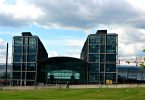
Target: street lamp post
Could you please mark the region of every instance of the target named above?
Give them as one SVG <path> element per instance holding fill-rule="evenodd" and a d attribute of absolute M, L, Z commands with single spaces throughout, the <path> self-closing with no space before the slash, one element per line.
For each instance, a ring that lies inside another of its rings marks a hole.
<path fill-rule="evenodd" d="M 8 44 L 7 42 L 7 46 L 6 55 L 6 68 L 5 81 L 5 87 L 7 84 L 7 71 L 8 59 Z"/>
<path fill-rule="evenodd" d="M 6 54 L 6 64 L 5 68 L 6 66 L 5 75 L 5 82 L 4 84 L 6 87 L 7 83 L 7 71 L 8 59 L 8 44 L 7 42 Z M 6 43 L 3 41 L 1 41 L 0 44 L 4 45 Z"/>

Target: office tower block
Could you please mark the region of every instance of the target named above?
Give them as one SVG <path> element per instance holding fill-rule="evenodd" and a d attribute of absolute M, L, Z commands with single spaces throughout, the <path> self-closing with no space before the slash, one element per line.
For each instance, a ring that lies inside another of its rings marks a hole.
<path fill-rule="evenodd" d="M 81 54 L 81 58 L 89 63 L 87 69 L 87 82 L 91 84 L 92 83 L 100 83 L 105 84 L 107 80 L 111 81 L 113 83 L 117 83 L 116 60 L 118 49 L 118 35 L 114 33 L 107 33 L 107 30 L 99 30 L 95 33 L 97 34 L 91 34 L 88 36 L 86 41 L 83 47 Z"/>
<path fill-rule="evenodd" d="M 42 73 L 40 69 L 41 69 L 38 62 L 36 62 L 40 59 L 48 58 L 48 55 L 46 50 L 43 45 L 38 36 L 34 36 L 29 32 L 22 32 L 22 36 L 14 36 L 13 39 L 13 46 L 12 55 L 13 61 L 12 66 L 13 64 L 12 79 L 12 85 L 33 85 L 40 81 L 41 79 L 39 77 Z"/>

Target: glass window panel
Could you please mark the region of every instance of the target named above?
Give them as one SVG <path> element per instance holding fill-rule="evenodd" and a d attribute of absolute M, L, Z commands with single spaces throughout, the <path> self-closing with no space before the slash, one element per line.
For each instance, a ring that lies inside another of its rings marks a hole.
<path fill-rule="evenodd" d="M 99 45 L 89 45 L 89 52 L 92 53 L 99 53 L 100 49 L 99 51 Z"/>
<path fill-rule="evenodd" d="M 98 73 L 89 73 L 89 81 L 92 82 L 97 82 L 98 80 Z"/>
<path fill-rule="evenodd" d="M 104 64 L 100 64 L 100 72 L 104 72 Z"/>
<path fill-rule="evenodd" d="M 13 63 L 13 71 L 21 71 L 21 63 Z"/>
<path fill-rule="evenodd" d="M 101 38 L 101 44 L 105 44 L 106 43 L 105 40 L 105 35 L 102 35 Z"/>
<path fill-rule="evenodd" d="M 28 53 L 36 53 L 37 51 L 37 50 L 36 46 L 29 46 L 28 49 Z"/>
<path fill-rule="evenodd" d="M 101 53 L 105 53 L 105 45 L 100 45 L 100 51 Z"/>
<path fill-rule="evenodd" d="M 99 68 L 99 64 L 97 63 L 90 63 L 89 66 L 89 72 L 98 72 Z"/>
<path fill-rule="evenodd" d="M 75 78 L 73 79 L 80 79 L 80 73 L 76 73 L 73 75 L 71 76 L 72 79 L 72 76 Z"/>
<path fill-rule="evenodd" d="M 116 53 L 116 45 L 107 45 L 107 53 Z"/>
<path fill-rule="evenodd" d="M 116 44 L 117 43 L 116 36 L 114 35 L 107 35 L 107 44 Z"/>
<path fill-rule="evenodd" d="M 22 37 L 15 37 L 14 40 L 14 45 L 23 45 L 23 41 Z"/>
<path fill-rule="evenodd" d="M 89 43 L 92 44 L 96 44 L 96 39 L 94 37 L 90 37 L 89 39 Z"/>
<path fill-rule="evenodd" d="M 116 72 L 116 64 L 106 64 L 106 72 Z"/>
<path fill-rule="evenodd" d="M 26 37 L 23 38 L 24 44 L 24 45 L 28 45 L 28 38 Z"/>
<path fill-rule="evenodd" d="M 21 72 L 13 72 L 13 79 L 20 79 L 21 77 Z"/>
<path fill-rule="evenodd" d="M 49 79 L 52 74 L 54 78 L 55 79 L 71 79 L 73 77 L 75 79 L 80 79 L 80 73 L 74 72 L 76 71 L 64 70 L 54 70 L 56 71 L 52 71 L 47 73 L 47 76 Z"/>
<path fill-rule="evenodd" d="M 23 53 L 26 54 L 27 52 L 27 46 L 24 46 L 23 49 Z"/>
<path fill-rule="evenodd" d="M 27 62 L 26 59 L 26 55 L 23 55 L 23 62 Z"/>
<path fill-rule="evenodd" d="M 20 55 L 13 55 L 13 62 L 22 62 L 22 56 Z"/>
<path fill-rule="evenodd" d="M 35 80 L 35 77 L 36 73 L 34 72 L 27 72 L 27 79 Z"/>
<path fill-rule="evenodd" d="M 116 54 L 107 54 L 106 61 L 107 62 L 116 62 Z"/>
<path fill-rule="evenodd" d="M 100 54 L 100 62 L 105 62 L 105 54 Z"/>
<path fill-rule="evenodd" d="M 99 62 L 99 55 L 97 54 L 89 54 L 89 61 L 92 62 Z"/>
<path fill-rule="evenodd" d="M 89 39 L 89 43 L 92 44 L 101 44 L 101 36 L 91 36 Z"/>
<path fill-rule="evenodd" d="M 27 65 L 28 64 L 24 63 L 22 65 L 22 70 L 25 71 L 27 67 Z"/>
<path fill-rule="evenodd" d="M 34 63 L 28 63 L 27 68 L 28 71 L 36 71 L 36 64 Z"/>
<path fill-rule="evenodd" d="M 36 62 L 36 54 L 29 54 L 27 57 L 28 62 Z"/>
<path fill-rule="evenodd" d="M 25 74 L 27 73 L 23 72 L 22 73 L 22 79 L 25 79 Z"/>
<path fill-rule="evenodd" d="M 14 49 L 14 53 L 22 53 L 22 46 L 15 46 L 13 47 Z"/>
<path fill-rule="evenodd" d="M 103 82 L 104 82 L 104 73 L 100 73 L 100 81 Z"/>
<path fill-rule="evenodd" d="M 29 39 L 29 45 L 33 45 L 36 46 L 36 38 L 32 37 L 30 38 Z"/>

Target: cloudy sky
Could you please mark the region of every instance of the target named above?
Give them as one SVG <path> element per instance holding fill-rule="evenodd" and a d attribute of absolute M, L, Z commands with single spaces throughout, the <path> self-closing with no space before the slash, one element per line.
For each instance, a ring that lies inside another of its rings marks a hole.
<path fill-rule="evenodd" d="M 12 37 L 17 35 L 20 36 L 22 31 L 30 31 L 34 35 L 38 35 L 42 41 L 47 50 L 49 57 L 58 56 L 70 56 L 79 58 L 82 47 L 86 39 L 88 34 L 94 33 L 99 29 L 107 29 L 109 33 L 117 33 L 119 36 L 119 57 L 126 57 L 131 58 L 137 56 L 143 56 L 145 55 L 142 51 L 145 47 L 145 0 L 0 0 L 0 63 L 5 63 L 5 59 L 6 45 L 7 41 L 9 44 L 9 62 L 11 62 L 12 41 Z"/>

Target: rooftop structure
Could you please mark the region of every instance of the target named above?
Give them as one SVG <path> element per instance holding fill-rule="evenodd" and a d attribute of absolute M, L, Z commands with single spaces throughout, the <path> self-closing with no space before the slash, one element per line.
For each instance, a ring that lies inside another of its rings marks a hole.
<path fill-rule="evenodd" d="M 107 34 L 107 30 L 99 30 L 95 33 L 97 34 L 91 34 L 88 36 L 86 41 L 83 47 L 81 54 L 81 59 L 84 60 L 89 63 L 87 70 L 87 82 L 90 83 L 106 83 L 106 80 L 110 80 L 114 83 L 117 83 L 116 66 L 116 58 L 118 50 L 118 35 L 114 33 L 111 33 Z"/>

